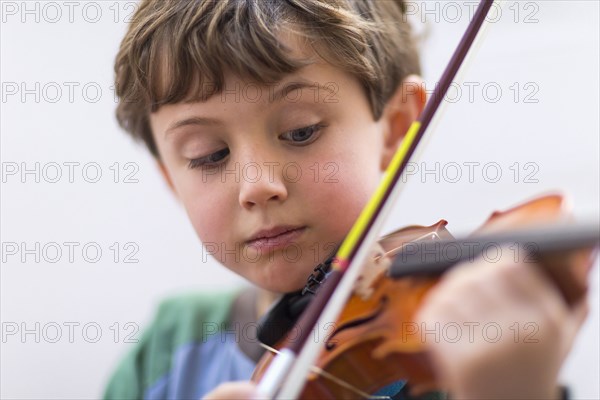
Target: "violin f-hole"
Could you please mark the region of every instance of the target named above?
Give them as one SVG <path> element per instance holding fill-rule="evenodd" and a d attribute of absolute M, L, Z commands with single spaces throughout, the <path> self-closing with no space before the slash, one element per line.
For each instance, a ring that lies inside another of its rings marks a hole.
<path fill-rule="evenodd" d="M 368 323 L 373 320 L 377 318 L 382 313 L 386 306 L 389 301 L 388 296 L 382 296 L 377 307 L 371 314 L 345 323 L 340 326 L 341 327 L 335 329 L 330 336 L 326 339 L 325 344 L 325 349 L 329 351 L 333 350 L 337 344 L 334 339 L 339 333 L 349 329 L 351 329 L 360 325 Z"/>

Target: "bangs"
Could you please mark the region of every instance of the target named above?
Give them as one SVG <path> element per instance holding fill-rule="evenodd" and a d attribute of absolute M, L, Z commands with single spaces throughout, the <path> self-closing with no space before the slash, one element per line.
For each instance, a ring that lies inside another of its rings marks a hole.
<path fill-rule="evenodd" d="M 133 60 L 137 59 L 138 68 L 134 72 L 134 79 L 140 84 L 135 86 L 142 93 L 131 93 L 136 99 L 142 98 L 153 113 L 162 105 L 188 101 L 204 101 L 223 90 L 226 71 L 243 78 L 262 85 L 271 84 L 309 64 L 312 60 L 291 58 L 291 50 L 281 42 L 281 35 L 289 33 L 306 42 L 316 55 L 335 66 L 355 66 L 348 71 L 359 76 L 371 75 L 373 71 L 365 71 L 365 60 L 352 60 L 357 54 L 338 50 L 342 47 L 333 45 L 343 37 L 350 42 L 355 51 L 364 52 L 368 47 L 363 35 L 367 24 L 360 24 L 362 29 L 354 28 L 339 29 L 343 25 L 351 27 L 346 21 L 341 21 L 339 9 L 323 4 L 315 4 L 312 8 L 294 7 L 289 3 L 279 0 L 256 1 L 236 0 L 230 1 L 196 1 L 197 7 L 186 6 L 183 13 L 167 1 L 167 8 L 171 10 L 157 21 L 140 24 L 137 40 L 150 39 L 138 48 L 139 54 L 130 54 Z M 338 24 L 338 38 L 332 37 L 328 24 Z M 317 23 L 313 15 L 320 15 L 320 21 L 327 21 L 327 12 L 334 13 L 327 24 Z"/>

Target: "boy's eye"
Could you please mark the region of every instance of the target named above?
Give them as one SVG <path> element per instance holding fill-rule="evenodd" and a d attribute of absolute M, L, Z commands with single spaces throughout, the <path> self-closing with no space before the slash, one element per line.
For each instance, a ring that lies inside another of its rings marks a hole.
<path fill-rule="evenodd" d="M 212 167 L 216 166 L 224 159 L 229 155 L 230 151 L 227 147 L 223 149 L 218 151 L 210 154 L 206 156 L 193 159 L 190 160 L 188 166 L 191 170 L 192 169 L 203 167 Z"/>
<path fill-rule="evenodd" d="M 301 128 L 286 132 L 280 135 L 281 138 L 288 140 L 295 143 L 302 144 L 308 144 L 315 140 L 318 136 L 318 133 L 322 127 L 324 126 L 320 124 L 316 124 L 310 126 Z"/>

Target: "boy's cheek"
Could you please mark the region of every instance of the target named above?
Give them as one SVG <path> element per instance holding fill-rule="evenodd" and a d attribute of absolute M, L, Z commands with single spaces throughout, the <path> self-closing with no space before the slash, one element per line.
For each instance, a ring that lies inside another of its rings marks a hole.
<path fill-rule="evenodd" d="M 231 229 L 232 224 L 226 213 L 221 213 L 221 210 L 217 207 L 209 207 L 207 209 L 197 210 L 203 206 L 195 204 L 186 209 L 190 220 L 200 240 L 204 243 L 208 243 L 208 242 L 222 245 L 226 237 L 226 229 Z"/>
<path fill-rule="evenodd" d="M 225 233 L 232 228 L 231 218 L 232 214 L 225 206 L 226 200 L 222 198 L 218 191 L 211 190 L 204 188 L 199 184 L 182 184 L 180 180 L 177 185 L 179 192 L 180 199 L 190 221 L 199 239 L 204 243 L 220 243 L 224 241 Z"/>

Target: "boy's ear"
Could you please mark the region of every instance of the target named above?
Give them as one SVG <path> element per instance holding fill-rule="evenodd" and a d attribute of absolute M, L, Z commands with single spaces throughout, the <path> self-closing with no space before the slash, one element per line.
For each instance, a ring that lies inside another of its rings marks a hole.
<path fill-rule="evenodd" d="M 159 169 L 164 179 L 171 191 L 173 195 L 177 198 L 178 198 L 178 194 L 174 186 L 171 178 L 164 164 L 159 160 L 156 161 L 156 162 Z"/>
<path fill-rule="evenodd" d="M 382 121 L 384 124 L 384 145 L 380 167 L 383 172 L 386 169 L 411 124 L 419 117 L 425 106 L 426 100 L 426 90 L 422 78 L 416 75 L 409 75 L 397 89 L 386 105 L 382 115 Z"/>

